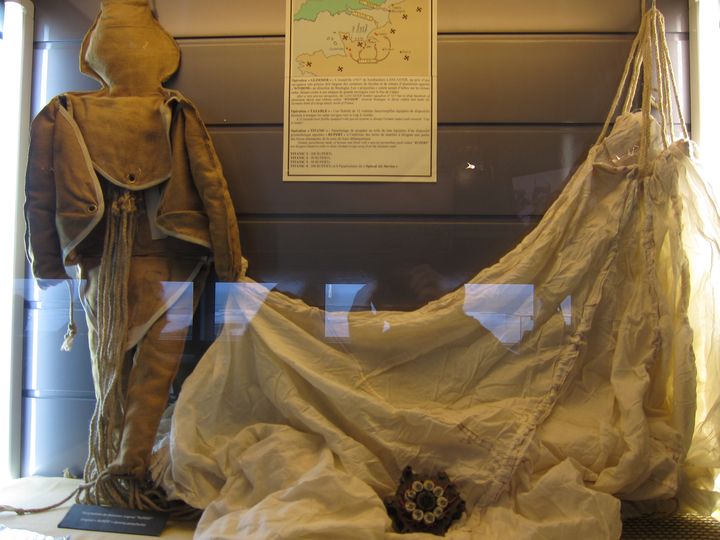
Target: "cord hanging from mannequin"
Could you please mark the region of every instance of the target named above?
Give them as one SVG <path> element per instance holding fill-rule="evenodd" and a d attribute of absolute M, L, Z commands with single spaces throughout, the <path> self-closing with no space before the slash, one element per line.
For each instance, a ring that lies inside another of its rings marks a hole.
<path fill-rule="evenodd" d="M 119 436 L 122 425 L 124 399 L 123 395 L 122 380 L 128 319 L 127 289 L 134 236 L 136 207 L 134 195 L 128 191 L 115 192 L 107 220 L 104 247 L 98 278 L 98 319 L 103 322 L 98 329 L 98 358 L 94 369 L 96 373 L 96 395 L 97 401 L 90 425 L 89 457 L 85 467 L 84 475 L 87 482 L 97 481 L 87 491 L 87 499 L 95 504 L 102 502 L 114 504 L 121 502 L 127 503 L 127 498 L 113 482 L 107 482 L 104 473 L 118 452 Z"/>

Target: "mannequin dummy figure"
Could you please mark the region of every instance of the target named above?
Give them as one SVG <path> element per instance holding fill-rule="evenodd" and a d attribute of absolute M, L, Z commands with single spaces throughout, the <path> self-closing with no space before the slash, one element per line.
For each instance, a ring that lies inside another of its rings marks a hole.
<path fill-rule="evenodd" d="M 100 13 L 82 43 L 80 71 L 98 80 L 103 88 L 91 93 L 68 93 L 55 97 L 33 120 L 26 186 L 26 243 L 34 274 L 43 289 L 56 279 L 68 279 L 71 266 L 81 281 L 80 295 L 87 318 L 97 405 L 90 429 L 90 453 L 85 470 L 85 480 L 96 484 L 89 497 L 93 502 L 142 507 L 136 494 L 144 490 L 155 434 L 181 357 L 188 326 L 170 323 L 167 311 L 183 297 L 195 307 L 213 258 L 220 280 L 235 281 L 243 274 L 237 222 L 223 173 L 209 137 L 194 106 L 184 96 L 161 85 L 178 69 L 180 49 L 155 19 L 145 0 L 102 0 Z"/>

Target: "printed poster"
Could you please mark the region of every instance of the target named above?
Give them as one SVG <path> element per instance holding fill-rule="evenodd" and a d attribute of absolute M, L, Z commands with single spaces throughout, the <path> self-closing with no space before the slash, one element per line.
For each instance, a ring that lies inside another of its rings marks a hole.
<path fill-rule="evenodd" d="M 283 181 L 435 182 L 437 145 L 436 50 L 436 0 L 287 0 L 285 70 Z"/>

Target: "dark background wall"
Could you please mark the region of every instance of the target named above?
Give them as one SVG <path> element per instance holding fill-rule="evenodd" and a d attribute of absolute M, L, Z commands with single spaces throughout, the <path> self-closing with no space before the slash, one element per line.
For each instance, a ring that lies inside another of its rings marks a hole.
<path fill-rule="evenodd" d="M 226 174 L 236 208 L 250 276 L 323 308 L 328 284 L 366 284 L 365 293 L 355 298 L 354 308 L 411 309 L 458 286 L 513 247 L 533 227 L 586 154 L 604 121 L 640 16 L 640 2 L 632 0 L 438 0 L 438 180 L 436 184 L 282 183 L 284 0 L 154 0 L 159 20 L 177 39 L 183 53 L 180 72 L 168 83 L 195 101 L 211 133 Z M 59 474 L 66 466 L 78 473 L 85 458 L 87 421 L 94 405 L 85 330 L 71 354 L 58 351 L 67 321 L 68 302 L 64 286 L 40 292 L 29 283 L 26 293 L 26 338 L 24 398 L 24 474 Z M 97 84 L 78 72 L 78 46 L 98 10 L 99 0 L 36 0 L 33 115 L 58 92 L 95 89 Z M 688 48 L 687 1 L 659 0 L 658 5 L 666 16 L 669 43 L 688 118 Z M 188 372 L 222 323 L 222 294 L 210 286 L 197 314 L 182 370 Z M 78 306 L 75 318 L 84 319 Z"/>

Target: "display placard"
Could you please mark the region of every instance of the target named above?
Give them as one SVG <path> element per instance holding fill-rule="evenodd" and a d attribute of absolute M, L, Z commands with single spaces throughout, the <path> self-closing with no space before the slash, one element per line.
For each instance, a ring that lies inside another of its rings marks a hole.
<path fill-rule="evenodd" d="M 75 504 L 71 508 L 58 526 L 64 528 L 93 531 L 154 536 L 160 536 L 166 525 L 168 516 L 164 514 L 122 508 Z"/>
<path fill-rule="evenodd" d="M 283 181 L 349 181 L 436 182 L 437 129 L 436 68 L 436 0 L 287 0 L 286 26 Z"/>

